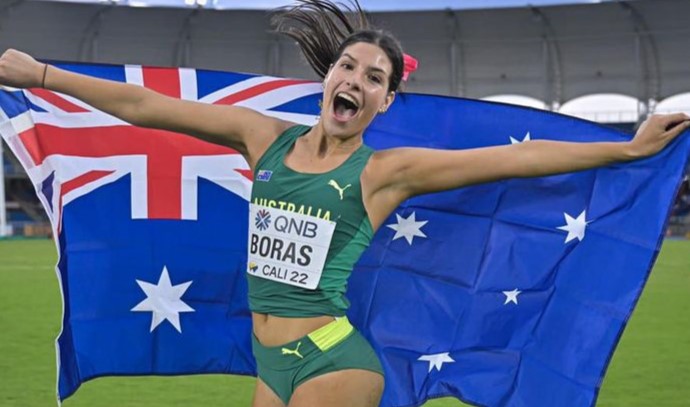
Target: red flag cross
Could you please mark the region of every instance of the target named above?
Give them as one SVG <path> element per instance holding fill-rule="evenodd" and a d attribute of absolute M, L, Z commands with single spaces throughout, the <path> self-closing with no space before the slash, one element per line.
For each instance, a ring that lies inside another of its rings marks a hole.
<path fill-rule="evenodd" d="M 201 141 L 195 138 L 172 132 L 121 125 L 102 127 L 64 128 L 36 122 L 34 127 L 20 134 L 20 138 L 36 166 L 41 165 L 47 157 L 55 154 L 96 158 L 123 155 L 145 155 L 147 159 L 147 190 L 148 218 L 153 219 L 181 219 L 182 185 L 182 158 L 186 156 L 200 156 L 240 154 L 233 149 Z M 181 98 L 179 69 L 143 67 L 144 86 L 169 96 Z M 249 88 L 228 96 L 214 103 L 218 104 L 233 104 L 273 89 L 302 81 L 276 80 Z M 90 111 L 69 101 L 54 93 L 41 89 L 31 89 L 33 94 L 69 113 L 82 113 Z M 61 195 L 111 174 L 113 171 L 90 171 L 63 183 L 61 187 Z M 250 171 L 242 169 L 231 169 L 250 179 L 251 175 Z"/>

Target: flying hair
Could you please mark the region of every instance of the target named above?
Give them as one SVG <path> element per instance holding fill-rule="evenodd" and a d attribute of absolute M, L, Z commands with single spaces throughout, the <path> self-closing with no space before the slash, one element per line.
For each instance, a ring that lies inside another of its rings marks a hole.
<path fill-rule="evenodd" d="M 402 79 L 404 66 L 402 48 L 397 40 L 390 34 L 384 31 L 373 28 L 364 12 L 356 0 L 350 0 L 349 4 L 337 3 L 327 0 L 297 0 L 295 4 L 278 9 L 271 19 L 275 32 L 285 35 L 296 41 L 307 61 L 317 75 L 322 78 L 326 76 L 331 65 L 339 58 L 346 47 L 359 42 L 369 43 L 379 46 L 386 54 L 391 62 L 393 68 L 389 82 L 389 91 L 397 91 Z"/>

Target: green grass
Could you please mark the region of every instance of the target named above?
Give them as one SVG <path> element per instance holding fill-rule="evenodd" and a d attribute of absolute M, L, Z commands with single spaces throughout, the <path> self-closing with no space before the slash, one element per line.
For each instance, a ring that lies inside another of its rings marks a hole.
<path fill-rule="evenodd" d="M 690 287 L 690 242 L 667 241 L 636 311 L 623 337 L 607 374 L 598 403 L 599 407 L 686 406 L 690 405 Z M 61 302 L 54 268 L 56 259 L 54 243 L 46 240 L 0 240 L 0 407 L 55 406 L 55 357 L 54 340 L 60 329 Z M 214 375 L 174 377 L 103 378 L 85 383 L 75 395 L 64 403 L 65 407 L 96 407 L 107 406 L 130 407 L 207 406 L 249 406 L 254 383 L 254 378 Z M 457 407 L 465 405 L 453 399 L 439 399 L 427 403 L 425 407 Z"/>

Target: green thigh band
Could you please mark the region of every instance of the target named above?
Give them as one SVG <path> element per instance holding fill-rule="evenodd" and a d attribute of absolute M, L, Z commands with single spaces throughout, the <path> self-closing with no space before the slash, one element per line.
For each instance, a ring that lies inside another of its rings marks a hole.
<path fill-rule="evenodd" d="M 383 375 L 383 370 L 376 354 L 371 346 L 359 332 L 355 330 L 346 318 L 339 318 L 333 322 L 295 341 L 277 347 L 268 347 L 261 345 L 254 335 L 252 342 L 253 352 L 257 362 L 258 377 L 272 389 L 287 406 L 295 389 L 302 383 L 312 378 L 331 372 L 348 369 L 360 369 L 372 371 Z"/>

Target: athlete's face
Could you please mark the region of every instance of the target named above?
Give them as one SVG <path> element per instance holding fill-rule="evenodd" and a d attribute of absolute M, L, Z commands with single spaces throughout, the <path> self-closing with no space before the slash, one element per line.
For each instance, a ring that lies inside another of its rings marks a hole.
<path fill-rule="evenodd" d="M 331 67 L 324 81 L 324 97 L 321 116 L 321 121 L 327 134 L 334 136 L 347 137 L 362 133 L 379 111 L 387 110 L 394 99 L 395 93 L 388 91 L 389 83 L 392 70 L 392 64 L 384 51 L 376 45 L 362 42 L 347 46 L 341 56 Z"/>

